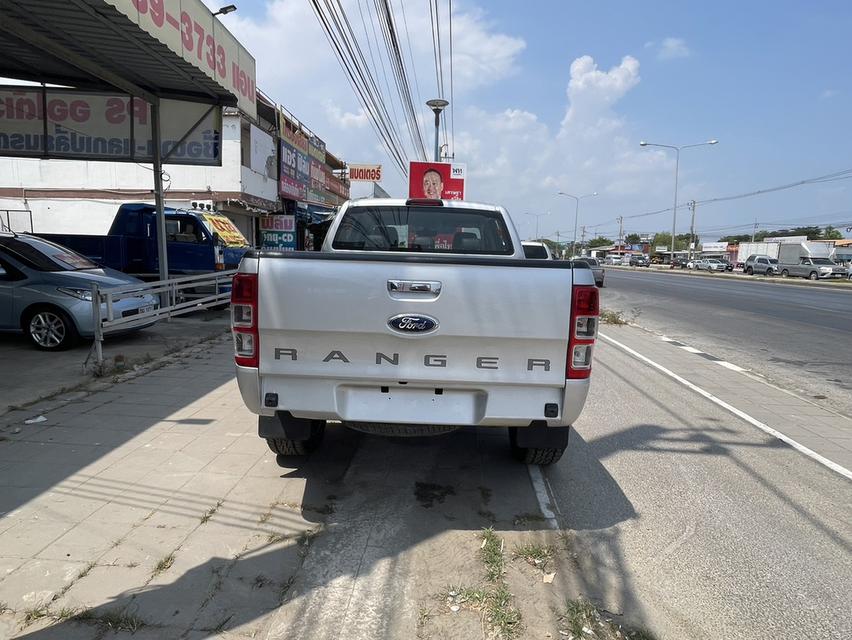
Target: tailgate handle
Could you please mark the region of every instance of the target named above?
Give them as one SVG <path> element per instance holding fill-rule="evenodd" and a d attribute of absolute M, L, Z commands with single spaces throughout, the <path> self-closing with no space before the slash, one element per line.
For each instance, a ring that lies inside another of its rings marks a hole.
<path fill-rule="evenodd" d="M 394 280 L 389 280 L 387 283 L 388 291 L 396 293 L 427 293 L 435 295 L 441 294 L 442 282 L 430 281 L 416 281 Z"/>

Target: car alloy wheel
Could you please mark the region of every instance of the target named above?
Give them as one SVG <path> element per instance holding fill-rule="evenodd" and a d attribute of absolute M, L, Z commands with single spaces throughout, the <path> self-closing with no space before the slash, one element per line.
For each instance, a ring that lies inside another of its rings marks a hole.
<path fill-rule="evenodd" d="M 49 310 L 44 310 L 36 313 L 31 319 L 29 323 L 29 333 L 35 343 L 39 346 L 46 349 L 54 349 L 60 346 L 65 339 L 68 332 L 68 328 L 64 319 L 54 312 Z"/>

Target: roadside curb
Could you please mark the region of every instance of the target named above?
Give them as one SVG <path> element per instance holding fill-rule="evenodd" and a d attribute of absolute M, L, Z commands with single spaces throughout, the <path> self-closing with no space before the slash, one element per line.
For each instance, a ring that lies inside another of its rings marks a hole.
<path fill-rule="evenodd" d="M 736 273 L 716 274 L 708 274 L 701 272 L 684 269 L 664 269 L 628 267 L 617 265 L 608 265 L 605 269 L 612 269 L 620 271 L 647 272 L 666 274 L 677 276 L 686 276 L 706 278 L 721 278 L 749 282 L 760 282 L 780 285 L 804 287 L 813 287 L 852 293 L 852 283 L 847 284 L 848 281 L 842 280 L 834 282 L 817 281 L 815 282 L 799 278 L 783 278 L 779 276 L 772 277 L 758 276 L 750 276 Z"/>

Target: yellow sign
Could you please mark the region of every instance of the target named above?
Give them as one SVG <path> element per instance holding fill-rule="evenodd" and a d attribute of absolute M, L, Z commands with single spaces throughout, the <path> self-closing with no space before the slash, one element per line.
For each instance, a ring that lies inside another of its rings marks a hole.
<path fill-rule="evenodd" d="M 246 247 L 249 243 L 243 235 L 230 219 L 222 215 L 216 214 L 204 213 L 203 216 L 208 224 L 208 228 L 213 232 L 217 233 L 221 239 L 227 246 L 240 247 Z"/>

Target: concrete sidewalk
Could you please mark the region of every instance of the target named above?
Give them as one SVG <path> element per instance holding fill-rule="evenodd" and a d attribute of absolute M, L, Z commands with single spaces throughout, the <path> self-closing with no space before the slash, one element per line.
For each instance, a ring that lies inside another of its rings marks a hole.
<path fill-rule="evenodd" d="M 73 349 L 60 352 L 47 352 L 34 349 L 23 335 L 11 334 L 0 334 L 0 362 L 4 363 L 4 370 L 0 377 L 0 416 L 13 409 L 30 405 L 36 401 L 66 393 L 65 399 L 72 399 L 79 396 L 78 391 L 95 380 L 93 355 L 90 359 L 91 341 L 85 341 Z M 149 364 L 162 357 L 199 342 L 223 335 L 229 328 L 229 310 L 200 312 L 160 322 L 152 327 L 130 334 L 108 338 L 104 343 L 105 370 L 110 376 L 124 373 Z M 15 363 L 7 368 L 5 363 Z"/>
<path fill-rule="evenodd" d="M 677 276 L 687 276 L 709 278 L 718 278 L 731 279 L 754 282 L 761 282 L 782 285 L 813 287 L 852 292 L 852 282 L 848 279 L 837 279 L 812 281 L 802 278 L 786 278 L 779 276 L 747 275 L 741 271 L 718 273 L 712 273 L 698 270 L 680 269 L 671 269 L 667 266 L 631 267 L 620 265 L 606 265 L 604 269 L 612 269 L 622 271 L 629 271 L 657 273 L 665 273 Z"/>
<path fill-rule="evenodd" d="M 824 407 L 815 402 L 773 385 L 759 376 L 713 355 L 694 349 L 690 345 L 631 326 L 603 325 L 601 333 L 622 343 L 752 417 L 848 470 L 852 468 L 852 419 Z"/>

